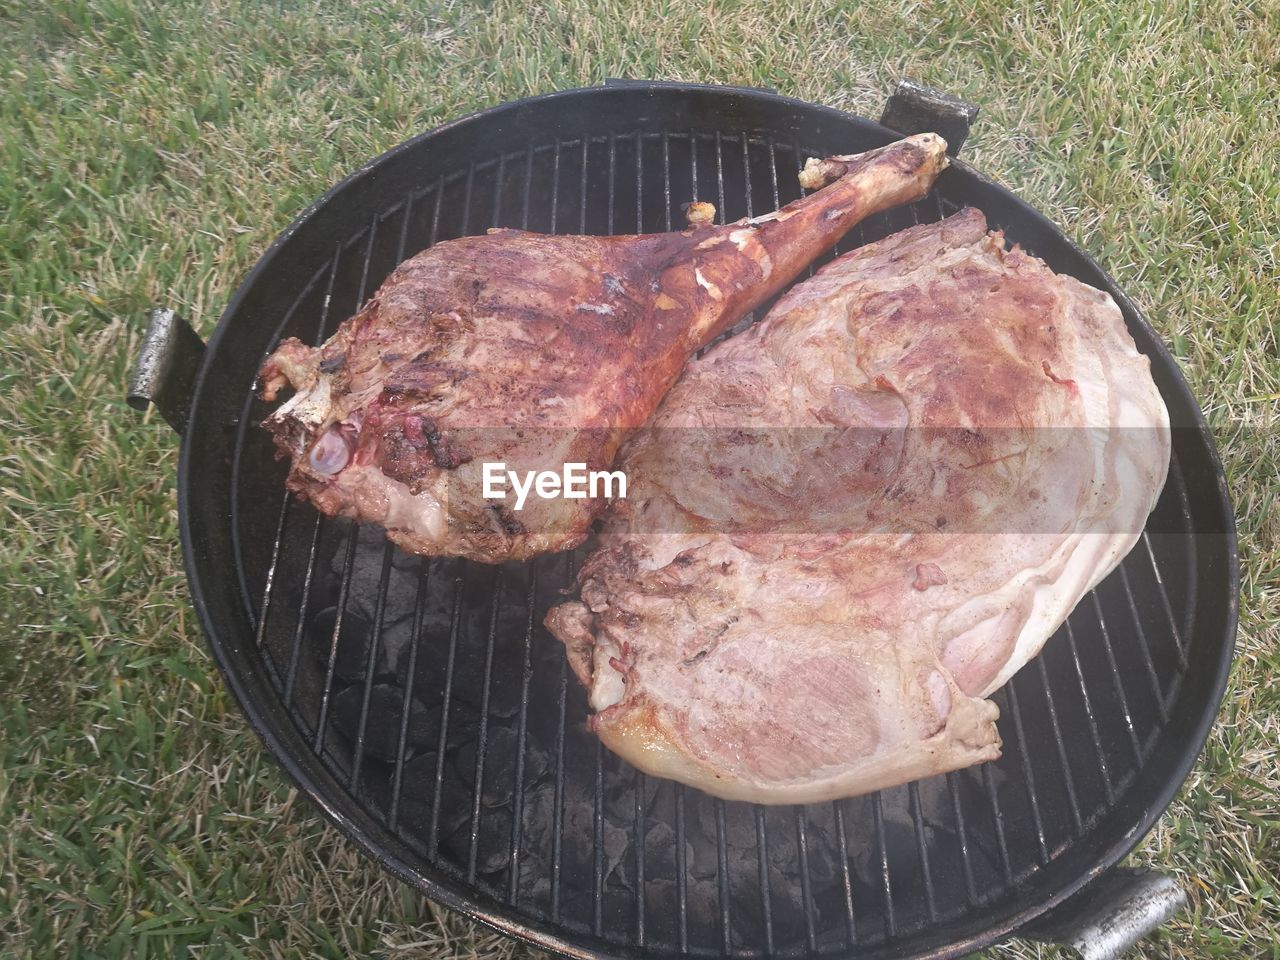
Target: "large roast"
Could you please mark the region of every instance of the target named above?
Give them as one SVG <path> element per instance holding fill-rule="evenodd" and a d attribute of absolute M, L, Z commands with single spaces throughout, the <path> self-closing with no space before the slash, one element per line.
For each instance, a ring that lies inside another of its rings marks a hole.
<path fill-rule="evenodd" d="M 1078 602 L 1132 548 L 1164 484 L 1171 449 L 1166 408 L 1112 298 L 1005 244 L 975 209 L 913 228 L 843 256 L 788 293 L 761 323 L 691 363 L 648 427 L 631 438 L 619 461 L 633 481 L 629 499 L 616 502 L 601 546 L 580 570 L 581 600 L 553 608 L 546 622 L 567 648 L 574 671 L 590 691 L 593 728 L 609 747 L 646 772 L 681 780 L 718 796 L 767 803 L 804 803 L 867 792 L 999 757 L 996 705 L 985 699 L 1036 653 Z"/>
<path fill-rule="evenodd" d="M 647 421 L 691 354 L 790 283 L 815 257 L 868 215 L 924 196 L 946 163 L 944 140 L 923 133 L 863 154 L 815 162 L 806 173 L 809 186 L 826 187 L 771 214 L 722 226 L 703 225 L 677 233 L 605 237 L 551 235 L 505 229 L 437 244 L 400 265 L 364 307 L 319 348 L 288 338 L 267 358 L 259 377 L 269 401 L 286 385 L 297 391 L 265 421 L 282 453 L 293 459 L 286 485 L 327 514 L 374 521 L 401 547 L 415 553 L 466 557 L 492 563 L 571 548 L 584 540 L 604 498 L 532 498 L 516 512 L 511 501 L 484 497 L 484 463 L 499 463 L 523 476 L 580 462 L 588 471 L 608 468 L 627 434 Z"/>

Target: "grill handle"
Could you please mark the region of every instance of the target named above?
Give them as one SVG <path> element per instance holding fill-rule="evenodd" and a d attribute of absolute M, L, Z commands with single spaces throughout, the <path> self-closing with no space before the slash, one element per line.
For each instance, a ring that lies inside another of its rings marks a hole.
<path fill-rule="evenodd" d="M 1095 879 L 1081 892 L 1019 932 L 1022 938 L 1066 946 L 1083 960 L 1116 960 L 1143 938 L 1173 917 L 1186 904 L 1186 893 L 1173 877 L 1163 873 L 1127 868 L 1116 868 Z"/>
<path fill-rule="evenodd" d="M 979 112 L 978 106 L 910 79 L 901 79 L 887 101 L 879 121 L 882 125 L 905 135 L 930 132 L 939 134 L 948 142 L 947 153 L 953 157 L 958 155 Z"/>
<path fill-rule="evenodd" d="M 127 403 L 136 410 L 144 411 L 153 403 L 165 421 L 180 435 L 185 432 L 195 379 L 206 346 L 189 324 L 169 308 L 157 307 L 150 314 L 149 324 L 131 375 L 127 396 Z"/>

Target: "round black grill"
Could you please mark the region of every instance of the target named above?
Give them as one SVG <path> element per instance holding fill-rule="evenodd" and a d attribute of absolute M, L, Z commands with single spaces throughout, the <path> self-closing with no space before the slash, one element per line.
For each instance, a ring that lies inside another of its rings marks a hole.
<path fill-rule="evenodd" d="M 551 232 L 632 233 L 680 226 L 682 205 L 695 198 L 714 201 L 723 220 L 765 212 L 800 195 L 794 172 L 807 156 L 864 150 L 894 138 L 880 125 L 766 93 L 705 87 L 655 85 L 568 92 L 513 104 L 440 129 L 396 149 L 336 188 L 278 239 L 233 299 L 208 349 L 183 447 L 180 486 L 186 558 L 195 601 L 219 665 L 264 741 L 330 818 L 392 871 L 435 899 L 545 947 L 581 956 L 951 955 L 996 939 L 1068 895 L 1132 848 L 1164 808 L 1192 765 L 1221 697 L 1234 631 L 1234 534 L 1216 457 L 1199 413 L 1167 352 L 1107 277 L 1041 216 L 960 164 L 947 171 L 926 201 L 874 218 L 844 241 L 847 248 L 970 205 L 1055 269 L 1112 291 L 1152 365 L 1176 426 L 1170 480 L 1142 539 L 1120 568 L 1084 600 L 1040 656 L 996 694 L 1006 755 L 998 762 L 857 799 L 800 808 L 765 808 L 721 801 L 639 774 L 605 751 L 585 727 L 586 702 L 541 618 L 569 585 L 584 551 L 499 567 L 407 556 L 387 546 L 378 529 L 326 518 L 286 497 L 252 385 L 261 358 L 285 335 L 319 343 L 356 309 L 401 259 L 435 242 L 501 225 Z"/>

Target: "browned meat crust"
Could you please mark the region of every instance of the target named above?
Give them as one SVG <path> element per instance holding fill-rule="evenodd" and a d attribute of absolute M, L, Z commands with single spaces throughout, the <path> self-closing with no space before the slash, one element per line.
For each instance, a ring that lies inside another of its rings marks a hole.
<path fill-rule="evenodd" d="M 622 237 L 552 236 L 509 230 L 444 242 L 402 263 L 367 304 L 319 349 L 286 340 L 266 361 L 260 374 L 264 398 L 272 399 L 287 382 L 299 391 L 264 422 L 292 463 L 287 486 L 328 514 L 376 521 L 405 550 L 499 562 L 572 547 L 582 541 L 603 499 L 531 498 L 522 511 L 481 496 L 483 463 L 501 461 L 514 471 L 555 470 L 574 461 L 596 471 L 611 466 L 622 439 L 647 420 L 692 353 L 785 285 L 862 217 L 924 195 L 946 162 L 944 141 L 926 133 L 859 157 L 829 159 L 821 174 L 832 185 L 765 218 L 677 233 Z"/>

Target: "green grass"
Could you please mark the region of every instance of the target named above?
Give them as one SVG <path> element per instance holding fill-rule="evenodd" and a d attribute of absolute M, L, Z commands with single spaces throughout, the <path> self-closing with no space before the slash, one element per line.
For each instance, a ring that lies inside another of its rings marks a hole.
<path fill-rule="evenodd" d="M 419 131 L 499 101 L 622 75 L 758 85 L 873 115 L 896 77 L 911 75 L 983 104 L 983 114 L 965 151 L 970 161 L 1042 209 L 1104 263 L 1174 348 L 1221 445 L 1240 521 L 1244 581 L 1238 655 L 1222 716 L 1195 774 L 1134 858 L 1175 872 L 1190 892 L 1190 908 L 1143 948 L 1147 957 L 1280 957 L 1280 773 L 1280 540 L 1277 417 L 1280 401 L 1276 243 L 1280 224 L 1280 6 L 1227 0 L 1159 5 L 1072 0 L 1011 8 L 991 0 L 938 5 L 785 0 L 430 3 L 147 2 L 143 0 L 1 1 L 0 17 L 0 506 L 5 547 L 0 557 L 0 928 L 12 957 L 292 957 L 509 955 L 511 945 L 423 901 L 364 860 L 303 802 L 269 761 L 220 686 L 187 601 L 176 522 L 174 438 L 154 416 L 140 422 L 121 400 L 149 305 L 170 303 L 208 335 L 231 292 L 258 255 L 300 209 L 356 166 Z M 997 956 L 1041 956 L 1026 945 L 999 948 Z"/>

